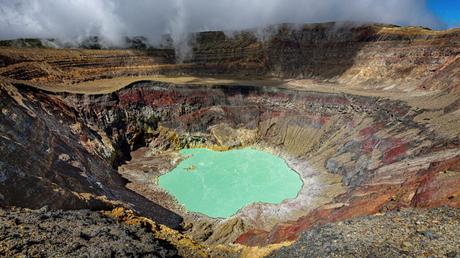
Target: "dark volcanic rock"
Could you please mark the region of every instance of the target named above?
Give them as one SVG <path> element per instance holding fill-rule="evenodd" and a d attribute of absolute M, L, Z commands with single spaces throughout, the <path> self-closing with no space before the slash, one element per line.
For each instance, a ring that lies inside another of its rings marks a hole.
<path fill-rule="evenodd" d="M 124 223 L 119 223 L 110 218 L 104 217 L 99 213 L 86 210 L 72 211 L 47 211 L 47 209 L 34 210 L 18 209 L 6 210 L 0 209 L 0 257 L 7 257 L 134 257 L 178 257 L 178 252 L 175 247 L 163 240 L 155 239 L 152 233 L 137 225 L 128 225 Z"/>

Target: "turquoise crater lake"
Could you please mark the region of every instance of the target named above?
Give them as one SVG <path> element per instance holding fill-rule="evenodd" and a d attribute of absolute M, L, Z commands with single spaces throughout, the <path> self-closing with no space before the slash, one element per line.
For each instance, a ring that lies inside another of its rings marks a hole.
<path fill-rule="evenodd" d="M 277 204 L 288 198 L 295 198 L 302 187 L 302 181 L 299 175 L 287 166 L 284 160 L 269 153 L 248 148 L 220 152 L 207 149 L 186 149 L 179 151 L 183 155 L 189 156 L 170 172 L 159 177 L 159 185 L 170 193 L 189 211 L 202 213 L 210 217 L 219 217 L 224 218 L 232 216 L 241 208 L 251 203 L 260 202 Z"/>

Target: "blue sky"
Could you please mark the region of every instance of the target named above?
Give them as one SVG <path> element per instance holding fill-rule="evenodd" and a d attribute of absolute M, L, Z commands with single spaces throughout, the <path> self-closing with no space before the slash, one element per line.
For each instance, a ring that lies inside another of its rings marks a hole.
<path fill-rule="evenodd" d="M 441 18 L 446 25 L 451 28 L 456 27 L 460 27 L 460 0 L 428 0 L 428 5 L 429 9 L 433 11 L 437 16 Z"/>

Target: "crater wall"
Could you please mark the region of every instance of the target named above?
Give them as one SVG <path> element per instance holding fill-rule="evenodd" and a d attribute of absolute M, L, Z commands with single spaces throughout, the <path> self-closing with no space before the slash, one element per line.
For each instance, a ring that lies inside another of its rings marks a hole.
<path fill-rule="evenodd" d="M 77 109 L 87 123 L 108 132 L 108 137 L 112 137 L 115 146 L 129 144 L 131 150 L 151 144 L 157 148 L 167 149 L 220 144 L 211 131 L 222 124 L 233 130 L 248 129 L 256 132 L 252 143 L 278 148 L 300 160 L 305 160 L 319 173 L 339 175 L 346 192 L 331 198 L 313 211 L 309 209 L 308 216 L 298 218 L 304 230 L 310 225 L 410 206 L 429 207 L 445 204 L 457 207 L 459 203 L 455 185 L 459 179 L 456 172 L 450 177 L 442 177 L 451 170 L 456 170 L 459 156 L 458 137 L 444 138 L 414 119 L 425 111 L 414 108 L 403 102 L 377 97 L 366 97 L 341 93 L 337 94 L 255 86 L 197 86 L 175 85 L 156 82 L 141 82 L 109 95 L 97 96 L 83 96 L 67 95 L 64 100 Z M 300 229 L 288 233 L 291 222 L 285 220 L 285 224 L 275 226 L 273 232 L 262 233 L 253 228 L 238 238 L 238 242 L 255 244 L 276 242 L 295 238 Z M 174 137 L 162 133 L 161 127 L 174 132 Z M 325 195 L 330 185 L 324 183 Z"/>
<path fill-rule="evenodd" d="M 241 243 L 249 245 L 263 245 L 296 239 L 301 232 L 315 225 L 406 207 L 460 206 L 459 92 L 460 35 L 458 30 L 434 31 L 421 28 L 378 25 L 348 26 L 330 23 L 299 26 L 283 24 L 259 31 L 243 31 L 230 36 L 223 32 L 207 32 L 194 35 L 192 59 L 177 64 L 172 48 L 135 50 L 44 49 L 0 47 L 0 205 L 36 208 L 46 205 L 54 209 L 110 209 L 119 205 L 126 206 L 163 224 L 186 231 L 195 230 L 194 238 L 207 243 Z M 291 161 L 320 181 L 321 187 L 310 193 L 316 197 L 296 207 L 296 213 L 288 213 L 273 220 L 260 207 L 228 221 L 199 220 L 190 226 L 180 210 L 168 201 L 168 197 L 151 191 L 156 171 L 171 168 L 172 151 L 182 148 L 204 146 L 225 149 L 248 145 L 269 149 Z M 223 76 L 234 80 L 233 85 L 207 84 L 176 84 L 146 80 L 137 82 L 107 94 L 63 93 L 86 82 L 98 84 L 104 79 L 139 78 L 143 76 L 171 76 L 175 78 L 180 75 Z M 275 86 L 238 83 L 240 77 L 248 79 L 275 77 L 294 82 Z M 129 162 L 148 158 L 147 154 L 160 156 L 162 161 L 149 170 Z M 137 174 L 130 172 L 130 166 L 140 168 Z"/>

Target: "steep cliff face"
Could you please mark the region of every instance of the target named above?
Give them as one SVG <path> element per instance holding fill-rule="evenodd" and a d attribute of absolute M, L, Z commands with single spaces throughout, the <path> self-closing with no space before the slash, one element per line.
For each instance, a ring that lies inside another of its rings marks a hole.
<path fill-rule="evenodd" d="M 104 134 L 88 127 L 84 121 L 80 120 L 77 111 L 64 103 L 58 96 L 50 95 L 32 88 L 16 85 L 2 84 L 0 88 L 1 93 L 0 98 L 1 121 L 0 152 L 2 157 L 0 161 L 0 205 L 38 208 L 45 206 L 56 209 L 109 209 L 123 202 L 139 212 L 149 216 L 157 218 L 159 222 L 178 229 L 181 220 L 179 216 L 157 205 L 150 203 L 144 198 L 124 188 L 125 181 L 116 172 L 111 166 L 117 157 L 119 151 Z"/>
<path fill-rule="evenodd" d="M 250 73 L 253 69 L 260 73 L 291 78 L 312 78 L 351 83 L 363 83 L 373 87 L 399 82 L 411 83 L 416 83 L 420 80 L 433 75 L 447 63 L 451 62 L 459 53 L 460 35 L 458 31 L 444 32 L 436 32 L 418 28 L 404 28 L 380 26 L 361 26 L 339 25 L 331 23 L 305 26 L 284 25 L 265 29 L 259 35 L 248 32 L 235 35 L 232 39 L 227 38 L 222 32 L 204 33 L 198 36 L 194 56 L 191 62 L 204 65 L 225 63 L 229 62 L 235 65 L 247 65 L 249 69 L 243 71 Z M 227 65 L 227 69 L 232 69 L 231 65 Z M 265 37 L 261 42 L 259 37 Z"/>
<path fill-rule="evenodd" d="M 176 64 L 173 50 L 92 50 L 0 48 L 0 112 L 0 205 L 36 208 L 46 205 L 54 209 L 107 209 L 119 205 L 128 206 L 160 223 L 179 228 L 196 240 L 209 244 L 236 242 L 249 245 L 264 245 L 294 240 L 304 231 L 315 225 L 407 207 L 460 207 L 460 98 L 459 91 L 460 35 L 458 30 L 442 31 L 384 26 L 338 26 L 333 23 L 300 26 L 284 25 L 268 28 L 264 31 L 245 31 L 229 36 L 222 32 L 208 32 L 195 35 L 192 58 Z M 267 150 L 283 157 L 301 176 L 304 186 L 298 197 L 278 205 L 255 204 L 247 207 L 228 220 L 217 220 L 184 211 L 172 197 L 157 187 L 155 179 L 176 164 L 178 149 L 199 146 L 222 149 L 246 146 Z M 180 75 L 224 76 L 234 80 L 231 85 L 212 84 L 212 80 L 198 78 L 190 84 L 176 84 L 149 80 L 139 81 L 115 91 L 108 87 L 105 94 L 63 93 L 67 91 L 77 92 L 83 82 L 90 81 L 96 88 L 102 81 L 109 84 L 127 76 Z M 271 76 L 286 79 L 277 86 L 266 86 L 263 81 L 251 83 L 249 79 Z M 236 80 L 243 75 L 247 83 Z"/>

